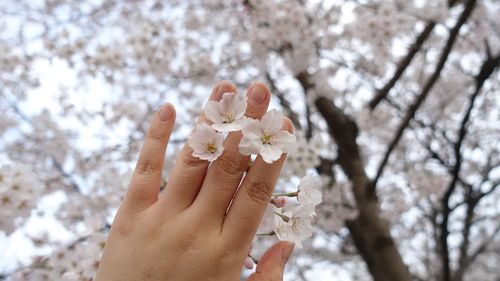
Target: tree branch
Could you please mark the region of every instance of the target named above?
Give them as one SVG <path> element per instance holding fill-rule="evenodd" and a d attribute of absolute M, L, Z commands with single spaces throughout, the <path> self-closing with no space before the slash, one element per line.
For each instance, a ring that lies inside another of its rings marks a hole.
<path fill-rule="evenodd" d="M 269 72 L 266 71 L 266 79 L 270 86 L 271 90 L 278 99 L 281 105 L 285 110 L 288 116 L 296 128 L 301 129 L 302 127 L 298 116 L 295 111 L 292 110 L 290 102 L 287 100 L 283 92 L 280 91 L 277 87 Z"/>
<path fill-rule="evenodd" d="M 372 183 L 372 188 L 375 188 L 377 183 L 383 172 L 385 166 L 392 152 L 397 145 L 405 130 L 408 125 L 413 118 L 416 112 L 425 99 L 440 75 L 442 70 L 444 67 L 453 46 L 459 33 L 460 29 L 470 16 L 477 0 L 468 0 L 463 11 L 454 27 L 451 30 L 446 44 L 441 53 L 439 61 L 434 72 L 429 78 L 414 102 L 408 110 L 403 120 L 399 126 L 396 133 L 387 150 L 379 166 L 375 177 Z"/>
<path fill-rule="evenodd" d="M 469 257 L 468 252 L 470 241 L 470 234 L 471 228 L 473 224 L 474 211 L 477 204 L 479 202 L 478 199 L 473 196 L 472 190 L 469 190 L 467 196 L 466 203 L 467 201 L 467 207 L 466 214 L 462 231 L 462 242 L 459 250 L 460 254 L 459 259 L 457 271 L 456 271 L 454 280 L 458 281 L 462 279 L 467 267 L 467 261 Z"/>
<path fill-rule="evenodd" d="M 346 224 L 357 248 L 366 263 L 371 274 L 376 281 L 411 281 L 411 276 L 398 251 L 394 241 L 391 236 L 388 223 L 381 218 L 376 194 L 369 190 L 370 181 L 364 170 L 364 164 L 356 141 L 358 130 L 357 124 L 330 100 L 324 97 L 320 97 L 314 103 L 328 125 L 330 134 L 337 144 L 339 164 L 352 183 L 354 195 L 360 215 L 356 219 L 347 221 Z"/>
<path fill-rule="evenodd" d="M 386 97 L 404 72 L 410 64 L 416 54 L 421 48 L 423 44 L 427 39 L 433 30 L 437 22 L 432 21 L 428 22 L 424 29 L 418 36 L 415 41 L 411 46 L 406 56 L 397 64 L 397 68 L 395 72 L 391 78 L 381 89 L 377 90 L 377 93 L 372 99 L 369 103 L 369 109 L 374 110 L 377 105 Z"/>
<path fill-rule="evenodd" d="M 439 226 L 440 230 L 440 247 L 442 255 L 443 273 L 443 280 L 447 281 L 451 281 L 451 270 L 448 245 L 448 237 L 449 235 L 448 222 L 451 211 L 450 204 L 450 199 L 456 187 L 462 163 L 461 148 L 467 133 L 467 125 L 476 100 L 485 81 L 488 79 L 498 66 L 500 62 L 500 54 L 496 57 L 492 57 L 489 53 L 487 58 L 484 62 L 479 73 L 476 77 L 476 85 L 474 93 L 469 97 L 469 104 L 460 125 L 457 141 L 456 141 L 454 146 L 455 164 L 451 172 L 452 179 L 441 201 L 442 207 L 442 220 Z"/>
<path fill-rule="evenodd" d="M 306 72 L 302 72 L 296 75 L 296 77 L 303 89 L 305 98 L 307 99 L 308 94 L 308 90 L 313 87 L 313 86 L 309 80 L 309 76 Z M 306 101 L 306 120 L 307 124 L 306 133 L 306 138 L 309 139 L 312 137 L 312 133 L 313 125 L 311 119 L 311 114 L 310 107 Z"/>

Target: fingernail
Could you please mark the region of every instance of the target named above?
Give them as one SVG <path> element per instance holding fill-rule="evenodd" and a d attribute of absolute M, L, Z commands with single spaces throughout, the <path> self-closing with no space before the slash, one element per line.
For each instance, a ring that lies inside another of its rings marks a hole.
<path fill-rule="evenodd" d="M 268 94 L 268 90 L 266 86 L 264 84 L 260 83 L 254 83 L 251 87 L 249 91 L 249 99 L 252 104 L 257 105 L 261 105 L 266 99 Z"/>
<path fill-rule="evenodd" d="M 218 101 L 222 99 L 224 93 L 230 92 L 234 92 L 236 91 L 234 85 L 228 81 L 226 80 L 222 80 L 224 81 L 219 82 L 216 87 L 214 91 L 213 96 L 210 98 L 213 100 Z"/>
<path fill-rule="evenodd" d="M 172 117 L 173 113 L 173 106 L 170 104 L 165 104 L 160 111 L 160 115 L 159 113 L 160 119 L 162 121 L 167 121 Z"/>
<path fill-rule="evenodd" d="M 286 263 L 288 260 L 293 251 L 295 244 L 291 242 L 286 242 L 286 245 L 283 246 L 281 253 L 281 258 L 284 263 Z"/>

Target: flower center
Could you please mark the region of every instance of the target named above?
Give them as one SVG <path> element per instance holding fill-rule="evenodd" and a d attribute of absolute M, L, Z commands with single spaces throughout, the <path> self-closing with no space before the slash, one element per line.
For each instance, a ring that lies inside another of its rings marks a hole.
<path fill-rule="evenodd" d="M 287 229 L 286 224 L 279 224 L 276 228 L 276 232 L 280 234 L 283 237 L 288 237 L 288 233 Z"/>
<path fill-rule="evenodd" d="M 307 188 L 304 188 L 301 190 L 305 196 L 310 196 L 311 194 L 311 189 L 309 187 L 305 187 Z"/>
<path fill-rule="evenodd" d="M 216 143 L 208 143 L 206 147 L 206 151 L 213 154 L 214 153 L 216 152 L 217 148 L 215 144 Z"/>
<path fill-rule="evenodd" d="M 267 133 L 263 133 L 261 137 L 261 140 L 263 144 L 271 144 L 271 142 L 274 136 L 272 135 L 274 134 Z"/>
<path fill-rule="evenodd" d="M 298 217 L 294 217 L 293 219 L 292 217 L 292 228 L 294 231 L 298 231 L 303 227 L 304 223 L 304 222 L 303 218 Z"/>
<path fill-rule="evenodd" d="M 235 119 L 235 113 L 233 112 L 229 112 L 225 114 L 223 123 L 232 123 Z"/>

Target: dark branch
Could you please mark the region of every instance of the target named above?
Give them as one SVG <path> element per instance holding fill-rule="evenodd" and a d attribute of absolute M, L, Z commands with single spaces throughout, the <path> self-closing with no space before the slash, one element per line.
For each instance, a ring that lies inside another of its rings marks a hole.
<path fill-rule="evenodd" d="M 81 194 L 81 190 L 79 186 L 70 174 L 66 172 L 62 166 L 59 162 L 55 157 L 51 157 L 52 162 L 57 171 L 59 171 L 60 174 L 69 181 L 70 186 L 76 191 Z"/>
<path fill-rule="evenodd" d="M 440 75 L 442 70 L 444 67 L 453 46 L 459 33 L 460 29 L 470 16 L 477 0 L 468 0 L 465 7 L 456 24 L 451 30 L 446 44 L 441 53 L 439 61 L 434 72 L 429 78 L 414 102 L 408 110 L 403 120 L 399 126 L 395 135 L 395 136 L 389 145 L 387 150 L 380 164 L 372 184 L 372 188 L 375 188 L 378 180 L 382 174 L 385 166 L 392 152 L 397 145 L 405 130 L 408 125 L 413 118 L 416 112 L 425 99 Z"/>
<path fill-rule="evenodd" d="M 423 44 L 427 39 L 432 32 L 434 28 L 437 23 L 433 21 L 428 22 L 424 29 L 418 36 L 415 41 L 411 46 L 407 54 L 397 65 L 396 71 L 392 77 L 382 88 L 378 90 L 376 95 L 369 103 L 370 110 L 374 110 L 377 105 L 384 99 L 385 99 L 391 90 L 402 75 L 406 69 L 411 63 L 414 57 L 418 52 L 421 48 Z M 451 9 L 457 2 L 457 0 L 449 0 L 448 5 Z"/>
<path fill-rule="evenodd" d="M 308 90 L 314 86 L 310 81 L 308 74 L 305 72 L 301 72 L 303 73 L 299 73 L 296 77 L 303 89 L 305 98 L 307 99 L 308 94 Z M 311 114 L 310 107 L 306 101 L 306 120 L 307 124 L 306 133 L 306 138 L 309 139 L 312 137 L 312 133 L 313 125 L 311 119 Z"/>
<path fill-rule="evenodd" d="M 373 110 L 389 93 L 404 72 L 410 64 L 416 54 L 421 48 L 423 44 L 427 39 L 433 30 L 436 24 L 437 23 L 432 21 L 427 24 L 422 32 L 418 36 L 415 41 L 411 46 L 407 54 L 397 65 L 397 69 L 392 77 L 382 88 L 378 90 L 376 95 L 372 99 L 369 104 L 370 109 Z"/>
<path fill-rule="evenodd" d="M 442 252 L 443 274 L 444 281 L 450 281 L 451 277 L 450 260 L 449 256 L 448 241 L 449 231 L 448 226 L 448 222 L 451 211 L 450 204 L 450 199 L 456 187 L 459 177 L 462 161 L 461 148 L 466 136 L 468 124 L 474 104 L 479 94 L 484 83 L 493 73 L 498 66 L 500 59 L 500 53 L 498 57 L 492 57 L 488 53 L 488 56 L 484 62 L 479 73 L 476 77 L 476 84 L 474 93 L 470 97 L 468 107 L 462 120 L 460 126 L 457 140 L 455 143 L 454 148 L 455 164 L 451 172 L 452 179 L 441 201 L 442 207 L 442 215 L 443 217 L 439 227 L 440 229 L 440 248 Z"/>
<path fill-rule="evenodd" d="M 278 99 L 281 105 L 285 110 L 287 114 L 287 115 L 293 123 L 295 127 L 296 128 L 301 129 L 301 125 L 300 121 L 296 112 L 291 109 L 291 105 L 289 101 L 286 98 L 283 92 L 280 91 L 277 87 L 269 72 L 266 72 L 266 79 L 270 86 L 272 92 Z"/>
<path fill-rule="evenodd" d="M 462 280 L 464 274 L 467 268 L 467 262 L 469 257 L 468 255 L 468 251 L 470 243 L 470 234 L 471 228 L 473 224 L 473 220 L 476 206 L 479 200 L 473 196 L 472 190 L 469 190 L 467 194 L 467 200 L 466 198 L 467 206 L 466 215 L 464 220 L 464 224 L 462 230 L 462 242 L 459 249 L 460 254 L 459 259 L 457 271 L 455 275 L 455 280 Z"/>

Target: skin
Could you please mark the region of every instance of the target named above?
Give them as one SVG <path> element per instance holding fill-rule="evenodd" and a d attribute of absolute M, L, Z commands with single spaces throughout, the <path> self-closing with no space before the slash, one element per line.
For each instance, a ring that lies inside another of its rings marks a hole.
<path fill-rule="evenodd" d="M 238 147 L 242 132 L 231 132 L 225 140 L 223 154 L 209 167 L 208 162 L 193 157 L 191 148 L 186 144 L 179 154 L 164 191 L 159 190 L 166 148 L 175 122 L 175 110 L 172 105 L 167 103 L 155 114 L 149 128 L 126 196 L 118 211 L 111 228 L 97 275 L 96 281 L 161 280 L 229 280 L 233 281 L 240 280 L 240 272 L 273 191 L 286 155 L 272 164 L 265 163 L 259 155 L 251 168 L 248 163 L 250 157 L 239 154 Z M 264 254 L 248 281 L 275 281 L 282 280 L 285 265 L 294 248 L 292 243 L 282 241 L 277 243 Z M 270 91 L 264 83 L 252 83 L 247 91 L 248 105 L 246 116 L 259 119 L 266 113 L 271 97 Z M 235 86 L 225 80 L 214 87 L 209 100 L 220 100 L 224 92 L 236 92 Z M 285 118 L 283 122 L 283 129 L 293 132 L 292 122 Z M 202 113 L 197 122 L 209 122 Z M 244 173 L 248 168 L 246 176 L 241 182 Z"/>

